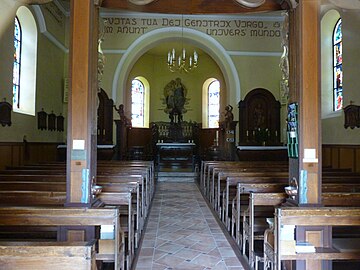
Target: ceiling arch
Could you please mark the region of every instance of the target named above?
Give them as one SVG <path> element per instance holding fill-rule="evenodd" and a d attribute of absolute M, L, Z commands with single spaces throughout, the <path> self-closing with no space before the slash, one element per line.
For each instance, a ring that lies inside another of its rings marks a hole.
<path fill-rule="evenodd" d="M 197 30 L 178 27 L 172 27 L 153 30 L 143 35 L 130 45 L 117 65 L 112 85 L 112 99 L 117 103 L 123 103 L 125 98 L 124 95 L 120 96 L 122 89 L 126 89 L 126 82 L 132 67 L 139 58 L 150 49 L 161 43 L 168 42 L 179 39 L 182 34 L 184 41 L 198 47 L 211 56 L 218 65 L 223 74 L 226 85 L 226 89 L 236 89 L 236 91 L 230 91 L 231 94 L 227 95 L 227 103 L 233 103 L 234 100 L 240 100 L 241 89 L 239 76 L 235 66 L 230 56 L 218 41 L 211 37 Z"/>

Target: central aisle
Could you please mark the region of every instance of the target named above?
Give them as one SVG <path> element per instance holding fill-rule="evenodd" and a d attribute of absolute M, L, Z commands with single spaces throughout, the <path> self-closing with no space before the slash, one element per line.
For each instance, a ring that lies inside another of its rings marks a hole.
<path fill-rule="evenodd" d="M 195 183 L 158 182 L 157 187 L 144 237 L 135 270 L 211 270 L 239 270 L 244 269 L 235 254 Z"/>

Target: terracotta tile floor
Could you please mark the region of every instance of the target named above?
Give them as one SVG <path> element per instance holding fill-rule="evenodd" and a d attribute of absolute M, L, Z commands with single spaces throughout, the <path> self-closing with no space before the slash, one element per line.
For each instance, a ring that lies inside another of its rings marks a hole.
<path fill-rule="evenodd" d="M 237 270 L 244 269 L 234 252 L 213 215 L 199 191 L 195 183 L 158 182 L 157 187 L 144 237 L 137 262 L 134 268 L 136 270 L 215 270 Z"/>

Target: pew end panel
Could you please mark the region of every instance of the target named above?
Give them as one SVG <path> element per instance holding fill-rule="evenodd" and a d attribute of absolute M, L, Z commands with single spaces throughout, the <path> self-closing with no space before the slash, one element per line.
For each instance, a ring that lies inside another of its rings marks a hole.
<path fill-rule="evenodd" d="M 264 260 L 265 265 L 272 265 L 273 269 L 280 270 L 283 261 L 306 261 L 310 263 L 317 261 L 350 260 L 360 260 L 360 250 L 350 250 L 339 246 L 335 247 L 331 236 L 329 241 L 324 241 L 323 246 L 318 246 L 314 242 L 315 252 L 301 253 L 291 252 L 284 254 L 282 247 L 281 230 L 282 226 L 287 225 L 296 226 L 296 234 L 298 237 L 298 231 L 303 227 L 330 227 L 330 233 L 333 227 L 349 226 L 355 228 L 360 228 L 360 207 L 281 207 L 275 209 L 275 218 L 272 232 L 267 231 L 264 243 Z M 273 231 L 273 239 L 271 236 Z"/>

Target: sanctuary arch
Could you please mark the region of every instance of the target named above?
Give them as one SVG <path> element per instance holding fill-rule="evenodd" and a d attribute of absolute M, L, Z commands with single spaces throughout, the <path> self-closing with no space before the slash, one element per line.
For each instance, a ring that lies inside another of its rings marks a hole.
<path fill-rule="evenodd" d="M 241 94 L 240 78 L 235 66 L 231 58 L 222 45 L 215 39 L 199 31 L 191 29 L 176 27 L 170 27 L 153 30 L 141 36 L 131 44 L 117 65 L 113 80 L 112 89 L 112 98 L 115 103 L 124 103 L 125 99 L 125 93 L 121 96 L 122 89 L 127 89 L 127 81 L 131 68 L 139 58 L 150 49 L 164 42 L 170 42 L 181 37 L 182 31 L 184 43 L 189 43 L 201 49 L 211 56 L 218 65 L 223 74 L 225 81 L 225 86 L 222 90 L 231 89 L 238 89 L 238 91 L 232 91 L 233 95 L 227 95 L 226 105 L 235 100 L 240 100 Z"/>

